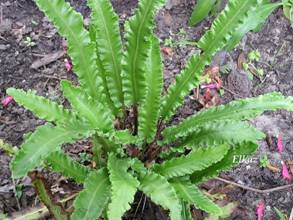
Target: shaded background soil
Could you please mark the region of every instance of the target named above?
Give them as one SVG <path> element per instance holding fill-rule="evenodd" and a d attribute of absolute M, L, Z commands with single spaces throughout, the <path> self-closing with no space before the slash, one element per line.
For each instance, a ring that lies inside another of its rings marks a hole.
<path fill-rule="evenodd" d="M 38 94 L 60 102 L 64 102 L 59 90 L 59 79 L 77 80 L 74 74 L 65 70 L 63 61 L 66 54 L 52 63 L 37 69 L 30 68 L 33 62 L 49 54 L 64 51 L 65 44 L 56 31 L 31 0 L 0 0 L 0 99 L 6 96 L 5 90 L 10 87 L 36 90 Z M 225 94 L 221 96 L 217 95 L 219 102 L 225 103 L 238 98 L 254 96 L 273 91 L 279 91 L 286 95 L 293 95 L 292 53 L 293 40 L 292 29 L 288 20 L 284 17 L 281 8 L 270 16 L 261 32 L 248 34 L 237 48 L 232 53 L 222 52 L 218 53 L 214 60 L 212 65 L 218 65 L 227 72 L 223 77 L 226 90 Z M 167 38 L 173 42 L 171 54 L 164 54 L 165 72 L 165 84 L 166 88 L 185 65 L 189 57 L 194 53 L 199 52 L 197 48 L 179 43 L 184 40 L 197 41 L 212 23 L 213 18 L 208 19 L 193 28 L 187 25 L 195 0 L 169 0 L 165 7 L 159 12 L 156 21 L 156 32 L 162 43 L 162 47 L 166 47 L 165 43 Z M 224 195 L 224 201 L 239 203 L 229 219 L 256 219 L 255 208 L 258 202 L 262 200 L 266 203 L 265 220 L 278 219 L 273 209 L 275 206 L 288 216 L 293 206 L 293 189 L 289 189 L 266 194 L 261 194 L 231 186 L 216 180 L 211 180 L 202 186 L 212 193 L 219 193 Z M 266 154 L 273 165 L 281 169 L 281 159 L 288 161 L 293 159 L 293 121 L 292 112 L 280 111 L 273 113 L 267 113 L 251 122 L 266 133 L 271 141 L 260 143 L 260 148 L 255 156 L 257 160 Z M 13 183 L 10 176 L 9 165 L 10 157 L 0 151 L 0 212 L 9 213 L 29 208 L 39 203 L 31 186 L 30 180 L 26 178 Z M 22 136 L 44 122 L 34 117 L 33 114 L 13 103 L 7 108 L 0 107 L 0 139 L 15 146 L 19 146 L 22 141 Z M 232 181 L 259 189 L 267 189 L 287 184 L 282 178 L 280 172 L 273 172 L 266 168 L 261 168 L 258 162 L 240 165 L 232 171 L 224 173 L 221 176 Z M 263 68 L 265 75 L 264 80 L 260 80 L 255 77 L 253 81 L 249 80 L 246 72 L 237 68 L 237 63 L 240 53 L 246 56 L 251 51 L 256 49 L 261 53 L 261 61 L 254 64 L 259 68 Z M 132 210 L 126 215 L 126 219 L 166 219 L 166 214 L 147 200 L 144 206 L 139 202 L 142 197 L 138 194 Z M 55 174 L 47 174 L 56 197 L 63 197 L 79 189 L 79 187 Z M 137 4 L 137 0 L 113 0 L 114 7 L 123 22 L 128 17 L 132 15 Z M 174 120 L 180 120 L 196 111 L 199 106 L 198 102 L 192 99 L 193 94 L 186 98 L 186 103 L 178 112 Z M 80 142 L 66 147 L 70 155 L 78 159 L 80 154 L 87 149 L 87 142 Z M 84 0 L 71 0 L 72 5 L 88 19 L 89 11 Z M 281 157 L 276 152 L 276 138 L 280 133 L 283 137 L 285 151 Z M 35 46 L 28 46 L 27 37 L 31 38 Z M 197 212 L 199 219 L 203 219 L 202 214 Z M 13 191 L 17 184 L 17 196 Z"/>

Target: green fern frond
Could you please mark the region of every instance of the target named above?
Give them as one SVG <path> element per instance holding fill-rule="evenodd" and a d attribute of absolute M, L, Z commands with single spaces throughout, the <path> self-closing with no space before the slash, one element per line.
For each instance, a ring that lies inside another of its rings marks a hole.
<path fill-rule="evenodd" d="M 94 171 L 90 173 L 84 183 L 84 190 L 80 192 L 74 202 L 74 211 L 72 215 L 72 220 L 91 220 L 98 219 L 102 213 L 106 206 L 109 200 L 110 196 L 110 186 L 109 177 L 106 169 L 101 169 L 96 172 Z"/>
<path fill-rule="evenodd" d="M 176 181 L 172 181 L 171 184 L 174 188 L 176 191 L 179 198 L 186 202 L 195 206 L 195 207 L 200 209 L 210 214 L 216 215 L 217 216 L 221 216 L 223 213 L 222 209 L 212 201 L 206 196 L 194 185 L 191 182 L 187 181 L 178 180 Z"/>
<path fill-rule="evenodd" d="M 170 140 L 174 140 L 174 137 L 181 137 L 186 135 L 196 130 L 208 122 L 209 123 L 222 120 L 229 120 L 238 121 L 250 119 L 255 117 L 261 114 L 265 111 L 269 111 L 281 109 L 289 110 L 293 111 L 293 97 L 285 97 L 281 94 L 277 92 L 271 93 L 256 97 L 233 101 L 225 105 L 222 105 L 202 111 L 186 119 L 182 122 L 177 125 L 167 128 L 163 132 L 163 136 Z"/>
<path fill-rule="evenodd" d="M 139 136 L 141 136 L 149 142 L 152 141 L 156 133 L 156 127 L 159 115 L 160 103 L 161 95 L 163 84 L 163 74 L 162 61 L 160 51 L 160 47 L 159 40 L 154 36 L 150 38 L 151 45 L 148 54 L 148 58 L 146 62 L 146 67 L 145 74 L 146 80 L 146 96 L 142 103 L 142 105 L 139 110 L 140 115 L 139 120 Z"/>
<path fill-rule="evenodd" d="M 122 89 L 121 65 L 122 55 L 122 46 L 119 28 L 119 24 L 118 17 L 115 13 L 109 0 L 89 0 L 88 5 L 92 10 L 91 21 L 94 26 L 96 30 L 96 36 L 97 50 L 102 64 L 105 71 L 107 86 L 109 90 L 110 96 L 117 109 L 121 108 L 124 104 L 124 99 Z"/>
<path fill-rule="evenodd" d="M 30 171 L 41 164 L 46 157 L 51 153 L 60 150 L 62 144 L 67 143 L 71 143 L 77 139 L 80 139 L 82 134 L 78 133 L 74 131 L 59 127 L 54 127 L 50 124 L 46 124 L 37 128 L 34 133 L 29 136 L 22 145 L 20 150 L 17 153 L 14 159 L 12 160 L 11 165 L 12 173 L 14 178 L 19 178 L 24 176 Z"/>
<path fill-rule="evenodd" d="M 254 9 L 260 4 L 260 0 L 230 0 L 228 4 L 225 8 L 216 19 L 211 27 L 200 40 L 197 44 L 203 51 L 205 56 L 211 59 L 214 54 L 225 46 L 228 41 L 231 37 L 231 33 L 240 25 L 241 25 L 242 21 L 246 18 L 249 11 Z"/>
<path fill-rule="evenodd" d="M 111 201 L 108 207 L 108 211 L 107 213 L 109 220 L 120 220 L 125 212 L 131 208 L 129 204 L 133 202 L 135 194 L 139 185 L 139 183 L 137 179 L 129 173 L 127 171 L 130 166 L 130 160 L 124 159 L 118 159 L 114 154 L 110 154 L 108 160 L 108 165 L 107 163 L 108 170 L 110 174 L 111 190 Z"/>
<path fill-rule="evenodd" d="M 163 106 L 161 110 L 161 115 L 163 119 L 167 120 L 173 115 L 175 111 L 183 102 L 184 98 L 188 93 L 191 89 L 197 87 L 199 83 L 199 77 L 203 71 L 206 65 L 208 65 L 214 54 L 218 51 L 224 47 L 228 40 L 231 36 L 232 31 L 236 29 L 239 26 L 249 10 L 254 8 L 257 4 L 257 0 L 231 0 L 228 5 L 222 13 L 218 17 L 214 22 L 211 28 L 201 39 L 198 43 L 199 47 L 204 51 L 202 55 L 198 55 L 194 56 L 190 59 L 189 63 L 183 72 L 176 77 L 176 81 L 168 90 L 168 94 L 164 97 Z"/>
<path fill-rule="evenodd" d="M 140 178 L 140 184 L 139 189 L 145 194 L 149 197 L 150 197 L 152 201 L 158 205 L 162 206 L 165 209 L 170 210 L 170 215 L 172 220 L 177 220 L 181 219 L 181 207 L 180 202 L 173 187 L 172 186 L 167 180 L 167 179 L 160 175 L 153 172 L 148 172 L 147 174 Z"/>
<path fill-rule="evenodd" d="M 257 28 L 260 25 L 265 22 L 265 21 L 270 14 L 278 7 L 282 5 L 282 3 L 271 3 L 267 4 L 263 3 L 262 4 L 258 6 L 255 10 L 252 10 L 248 12 L 248 16 L 244 19 L 242 24 L 232 33 L 232 36 L 227 45 L 225 49 L 230 51 L 230 50 L 234 49 L 246 33 Z"/>
<path fill-rule="evenodd" d="M 258 146 L 256 143 L 250 142 L 245 142 L 247 143 L 242 143 L 230 149 L 228 152 L 221 161 L 218 162 L 203 170 L 194 172 L 191 176 L 191 179 L 193 183 L 198 184 L 216 176 L 222 171 L 227 171 L 231 169 L 233 167 L 238 165 L 239 163 L 239 156 L 249 156 L 251 155 L 257 150 Z"/>
<path fill-rule="evenodd" d="M 90 169 L 82 165 L 75 161 L 65 154 L 60 152 L 53 152 L 46 158 L 47 164 L 48 162 L 50 166 L 54 172 L 58 172 L 62 173 L 65 176 L 69 178 L 73 178 L 76 182 L 81 183 L 83 183 L 87 177 L 88 173 L 89 173 Z"/>
<path fill-rule="evenodd" d="M 184 70 L 176 77 L 176 80 L 174 84 L 170 86 L 169 90 L 168 88 L 168 93 L 164 96 L 162 106 L 160 113 L 161 117 L 166 120 L 167 120 L 173 115 L 176 110 L 183 102 L 184 98 L 189 91 L 198 86 L 200 82 L 199 78 L 204 69 L 207 64 L 208 66 L 208 61 L 206 60 L 202 57 L 198 55 L 193 55 L 195 56 L 192 56 Z"/>
<path fill-rule="evenodd" d="M 113 116 L 118 116 L 119 114 L 119 109 L 116 108 L 110 94 L 109 89 L 107 84 L 106 73 L 102 64 L 102 62 L 99 55 L 99 53 L 96 49 L 97 55 L 96 63 L 97 65 L 98 73 L 102 80 L 102 94 L 103 94 L 101 98 L 103 99 L 105 104 L 110 108 Z M 96 43 L 96 48 L 98 47 L 96 37 L 96 30 L 92 23 L 89 28 L 90 35 L 91 37 L 91 41 Z"/>
<path fill-rule="evenodd" d="M 55 102 L 49 100 L 41 96 L 37 96 L 34 91 L 28 91 L 26 92 L 20 89 L 9 88 L 6 93 L 13 97 L 15 101 L 19 104 L 23 106 L 27 109 L 31 111 L 37 116 L 40 118 L 50 122 L 54 122 L 58 124 L 62 124 L 67 123 L 72 120 L 75 116 L 68 110 L 63 108 L 63 106 L 59 105 Z"/>
<path fill-rule="evenodd" d="M 210 12 L 213 8 L 217 0 L 198 0 L 194 8 L 191 16 L 189 21 L 190 25 L 195 25 L 197 24 L 207 17 Z"/>
<path fill-rule="evenodd" d="M 221 121 L 214 123 L 208 123 L 197 131 L 194 132 L 187 136 L 181 144 L 182 146 L 186 146 L 190 148 L 196 148 L 200 146 L 212 146 L 218 144 L 222 144 L 227 143 L 232 146 L 235 144 L 241 143 L 247 141 L 255 142 L 264 138 L 265 138 L 265 134 L 264 134 L 255 128 L 251 126 L 245 122 L 236 122 Z"/>
<path fill-rule="evenodd" d="M 204 148 L 199 148 L 192 151 L 187 156 L 183 156 L 169 160 L 160 165 L 154 165 L 154 171 L 163 176 L 167 178 L 177 177 L 187 175 L 193 173 L 193 172 L 202 170 L 221 160 L 227 153 L 230 147 L 224 144 L 216 147 Z"/>
<path fill-rule="evenodd" d="M 145 93 L 146 84 L 145 79 L 145 73 L 146 61 L 148 54 L 148 49 L 150 45 L 148 38 L 152 35 L 152 31 L 154 22 L 154 15 L 158 8 L 162 6 L 165 0 L 140 0 L 135 16 L 130 19 L 125 25 L 126 35 L 126 52 L 124 58 L 122 62 L 123 67 L 123 87 L 125 95 L 125 102 L 129 105 L 133 104 L 135 105 L 139 104 L 144 97 Z"/>
<path fill-rule="evenodd" d="M 95 101 L 91 99 L 85 94 L 84 93 L 80 87 L 74 87 L 69 81 L 65 80 L 61 81 L 61 87 L 64 95 L 70 102 L 73 108 L 82 116 L 88 120 L 93 127 L 94 128 L 99 129 L 105 133 L 114 130 L 112 123 L 113 119 L 114 120 L 106 109 L 104 105 Z"/>
<path fill-rule="evenodd" d="M 68 43 L 68 53 L 72 60 L 75 73 L 78 75 L 80 83 L 83 89 L 93 98 L 99 98 L 101 89 L 100 89 L 102 84 L 101 79 L 98 77 L 96 69 L 96 54 L 95 45 L 91 41 L 89 33 L 83 26 L 83 20 L 82 16 L 73 9 L 68 2 L 65 2 L 65 0 L 37 0 L 35 1 L 38 6 L 46 15 L 53 23 L 56 27 L 61 35 L 67 39 Z"/>

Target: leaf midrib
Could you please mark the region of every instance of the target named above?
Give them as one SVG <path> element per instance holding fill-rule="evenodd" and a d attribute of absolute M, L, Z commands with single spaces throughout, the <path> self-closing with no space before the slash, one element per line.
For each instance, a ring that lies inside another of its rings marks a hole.
<path fill-rule="evenodd" d="M 97 9 L 97 11 L 100 11 L 102 15 L 101 17 L 104 28 L 105 31 L 107 36 L 106 39 L 106 40 L 108 44 L 109 49 L 110 47 L 111 56 L 113 64 L 114 70 L 114 75 L 116 75 L 116 77 L 113 77 L 116 82 L 116 86 L 117 84 L 118 86 L 119 91 L 118 96 L 120 100 L 120 101 L 122 105 L 124 101 L 123 100 L 122 83 L 121 77 L 120 74 L 121 70 L 118 66 L 117 60 L 115 59 L 114 50 L 111 43 L 110 39 L 111 39 L 109 32 L 108 27 L 106 24 L 105 20 L 105 16 L 104 12 L 98 3 L 97 5 L 96 3 Z"/>
<path fill-rule="evenodd" d="M 136 64 L 137 64 L 138 53 L 140 37 L 142 29 L 144 26 L 145 22 L 150 10 L 153 0 L 149 0 L 147 1 L 151 3 L 149 4 L 148 4 L 145 10 L 146 12 L 143 16 L 141 21 L 139 24 L 139 26 L 136 38 L 135 52 L 132 60 L 131 63 L 132 68 L 131 73 L 131 77 L 133 84 L 132 88 L 133 90 L 133 100 L 134 104 L 137 104 L 138 100 L 137 88 L 137 84 L 135 76 L 137 72 Z"/>
<path fill-rule="evenodd" d="M 76 37 L 76 33 L 75 35 L 71 28 L 68 27 L 71 27 L 67 25 L 64 20 L 60 15 L 59 11 L 55 10 L 55 8 L 51 1 L 48 1 L 45 3 L 50 4 L 50 5 L 53 10 L 52 10 L 60 22 L 62 22 L 63 26 L 62 28 L 64 28 L 70 33 L 70 37 L 68 40 L 71 38 L 74 40 L 74 47 L 78 47 L 81 56 L 78 56 L 78 59 L 82 61 L 83 65 L 82 64 L 82 68 L 86 68 L 86 69 L 81 75 L 85 76 L 87 78 L 87 82 L 86 82 L 91 89 L 90 88 L 91 94 L 90 94 L 94 99 L 95 89 L 96 89 L 94 83 L 95 83 L 90 76 L 90 74 L 93 74 L 94 76 L 94 72 L 90 71 L 89 67 L 91 66 L 86 62 L 84 54 L 85 54 L 84 50 L 83 49 L 79 43 L 80 42 Z M 86 32 L 87 34 L 87 31 L 83 29 L 82 31 Z M 68 13 L 69 13 L 67 9 L 66 11 Z M 87 45 L 85 46 L 91 46 L 89 45 L 91 44 Z M 64 3 L 67 4 L 69 3 Z"/>

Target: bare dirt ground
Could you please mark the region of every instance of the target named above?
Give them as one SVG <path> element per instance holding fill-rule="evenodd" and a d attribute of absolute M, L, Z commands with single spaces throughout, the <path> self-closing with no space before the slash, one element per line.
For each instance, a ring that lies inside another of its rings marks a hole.
<path fill-rule="evenodd" d="M 2 14 L 0 22 L 0 98 L 4 99 L 6 88 L 13 87 L 36 90 L 38 94 L 63 102 L 58 83 L 62 78 L 76 80 L 74 74 L 66 72 L 63 62 L 65 55 L 47 65 L 32 70 L 31 66 L 36 60 L 57 52 L 63 53 L 65 44 L 53 27 L 36 7 L 32 0 L 1 0 L 0 5 Z M 249 97 L 273 91 L 279 91 L 286 95 L 293 95 L 293 41 L 292 28 L 289 21 L 283 16 L 282 10 L 278 9 L 268 19 L 262 31 L 258 33 L 249 33 L 232 53 L 221 52 L 215 57 L 213 64 L 227 70 L 223 76 L 224 86 L 227 90 L 218 100 L 223 103 L 242 97 Z M 193 28 L 187 24 L 195 1 L 191 0 L 169 0 L 167 4 L 158 14 L 156 21 L 156 33 L 160 37 L 163 47 L 172 47 L 172 53 L 164 55 L 165 69 L 165 87 L 169 85 L 184 66 L 191 54 L 198 51 L 195 46 L 181 44 L 184 40 L 196 42 L 211 24 L 213 18 L 208 19 Z M 255 209 L 259 201 L 264 201 L 266 206 L 264 219 L 272 220 L 278 219 L 273 209 L 275 206 L 288 216 L 293 206 L 293 188 L 264 194 L 238 188 L 216 180 L 212 180 L 201 186 L 211 192 L 223 194 L 225 202 L 237 202 L 238 206 L 228 219 L 256 219 Z M 262 141 L 255 157 L 257 161 L 266 154 L 273 165 L 281 169 L 281 160 L 288 161 L 293 161 L 293 114 L 285 111 L 280 111 L 273 113 L 267 113 L 251 122 L 266 133 L 269 141 Z M 9 165 L 10 157 L 0 151 L 0 212 L 9 213 L 29 208 L 39 203 L 31 186 L 30 180 L 26 178 L 13 183 L 10 176 Z M 22 141 L 22 136 L 44 122 L 34 117 L 33 114 L 14 103 L 6 108 L 0 107 L 0 139 L 15 146 L 19 146 Z M 258 163 L 242 164 L 232 171 L 221 174 L 223 178 L 248 186 L 259 189 L 268 189 L 287 184 L 282 178 L 280 172 L 273 172 L 266 168 L 261 168 Z M 264 69 L 264 77 L 261 81 L 256 77 L 251 81 L 244 70 L 237 68 L 238 57 L 241 53 L 246 57 L 249 52 L 257 49 L 261 55 L 260 62 L 255 63 L 256 67 Z M 166 219 L 166 213 L 147 200 L 143 209 L 142 205 L 137 207 L 141 197 L 139 193 L 132 209 L 126 216 L 126 219 Z M 56 197 L 63 197 L 76 191 L 79 187 L 55 174 L 47 174 Z M 120 17 L 122 22 L 132 14 L 137 4 L 136 0 L 113 0 L 114 7 Z M 198 102 L 188 97 L 184 106 L 178 112 L 174 120 L 179 120 L 196 111 L 199 107 Z M 84 0 L 71 0 L 72 5 L 88 19 L 89 11 Z M 66 147 L 72 156 L 78 158 L 79 153 L 83 152 L 86 144 L 82 142 L 75 145 Z M 276 149 L 276 138 L 280 133 L 283 137 L 284 151 L 281 158 Z M 195 212 L 199 219 L 204 219 L 203 213 Z M 35 45 L 29 47 L 27 36 Z M 174 45 L 166 44 L 166 39 L 171 39 Z M 14 192 L 15 184 L 17 185 L 17 196 Z"/>

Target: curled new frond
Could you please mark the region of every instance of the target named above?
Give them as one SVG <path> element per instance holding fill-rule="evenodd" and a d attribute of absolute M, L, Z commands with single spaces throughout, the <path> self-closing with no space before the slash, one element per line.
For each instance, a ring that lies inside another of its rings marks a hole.
<path fill-rule="evenodd" d="M 269 111 L 281 109 L 289 110 L 293 110 L 293 97 L 285 97 L 280 93 L 274 92 L 268 94 L 262 95 L 254 98 L 250 98 L 239 100 L 234 101 L 227 104 L 204 110 L 186 119 L 182 122 L 177 125 L 168 128 L 163 131 L 163 136 L 170 141 L 177 139 L 178 137 L 182 137 L 187 135 L 195 131 L 200 127 L 207 123 L 210 123 L 222 120 L 227 120 L 238 121 L 250 119 L 255 117 L 261 114 L 265 111 Z"/>
<path fill-rule="evenodd" d="M 102 84 L 100 78 L 98 78 L 96 66 L 96 54 L 95 45 L 91 41 L 89 33 L 83 26 L 83 20 L 82 15 L 78 13 L 71 7 L 69 3 L 64 0 L 37 0 L 35 1 L 38 6 L 45 14 L 49 19 L 56 27 L 61 35 L 67 39 L 68 43 L 68 53 L 70 56 L 74 65 L 73 66 L 75 72 L 78 76 L 82 87 L 92 98 L 99 98 L 100 94 L 99 93 Z"/>
<path fill-rule="evenodd" d="M 146 81 L 145 74 L 146 60 L 148 56 L 148 49 L 150 45 L 148 38 L 152 35 L 152 31 L 154 22 L 154 15 L 158 8 L 161 7 L 165 0 L 140 0 L 135 16 L 130 19 L 125 25 L 126 35 L 126 50 L 125 55 L 123 61 L 123 87 L 125 95 L 125 100 L 128 105 L 134 104 L 135 105 L 139 104 L 144 97 L 145 93 L 146 84 L 145 79 Z"/>
<path fill-rule="evenodd" d="M 205 148 L 199 148 L 194 150 L 187 155 L 172 159 L 167 161 L 160 165 L 154 165 L 154 171 L 167 178 L 177 177 L 187 175 L 193 173 L 193 172 L 202 170 L 221 160 L 225 156 L 228 151 L 230 147 L 224 144 L 225 145 L 216 146 L 204 149 Z"/>
<path fill-rule="evenodd" d="M 171 211 L 170 212 L 171 220 L 176 220 L 181 219 L 181 207 L 180 202 L 173 187 L 172 186 L 165 177 L 162 176 L 154 172 L 148 172 L 140 178 L 140 184 L 139 188 L 141 191 L 152 199 L 152 201 L 166 209 Z"/>

